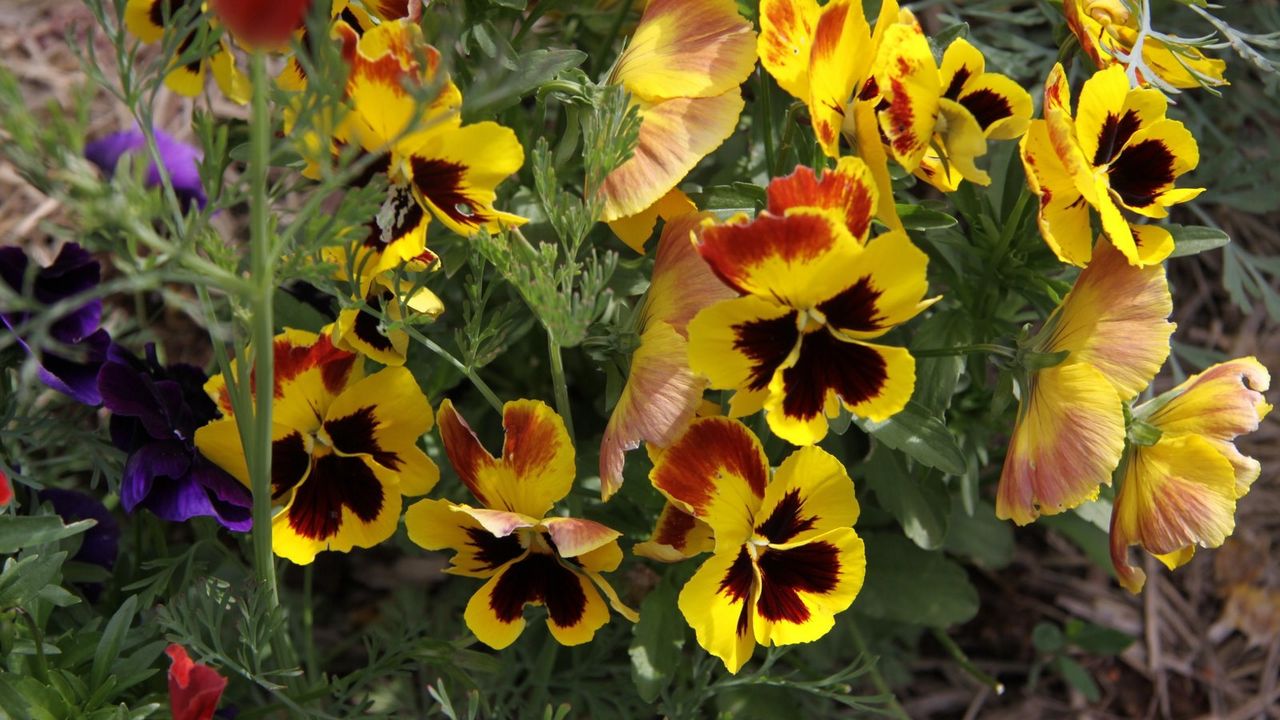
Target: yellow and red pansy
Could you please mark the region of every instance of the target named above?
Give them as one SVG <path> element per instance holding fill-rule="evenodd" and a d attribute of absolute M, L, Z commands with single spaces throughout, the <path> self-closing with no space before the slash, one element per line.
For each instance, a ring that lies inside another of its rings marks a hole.
<path fill-rule="evenodd" d="M 1024 525 L 1041 515 L 1061 513 L 1095 497 L 1102 484 L 1108 484 L 1124 449 L 1125 425 L 1124 405 L 1148 385 L 1166 359 L 1174 325 L 1167 321 L 1173 304 L 1162 266 L 1134 267 L 1108 242 L 1100 239 L 1092 260 L 1030 346 L 1031 351 L 1043 357 L 1065 352 L 1067 356 L 1058 364 L 1030 373 L 1024 383 L 1016 424 L 1012 433 L 997 492 L 996 516 Z"/>
<path fill-rule="evenodd" d="M 1114 567 L 1122 585 L 1136 594 L 1146 581 L 1143 571 L 1128 562 L 1128 547 L 1137 544 L 1173 570 L 1190 560 L 1196 547 L 1218 547 L 1233 530 L 1236 501 L 1245 495 L 1261 470 L 1257 461 L 1240 453 L 1233 442 L 1238 436 L 1255 431 L 1272 408 L 1262 395 L 1270 386 L 1270 373 L 1253 356 L 1217 364 L 1167 392 L 1134 408 L 1135 421 L 1145 424 L 1149 437 L 1133 441 L 1126 457 L 1122 483 L 1114 501 L 1111 525 L 1111 554 Z"/>
<path fill-rule="evenodd" d="M 418 502 L 406 512 L 405 521 L 410 539 L 427 550 L 453 549 L 455 553 L 449 572 L 487 580 L 469 601 L 463 618 L 479 640 L 497 650 L 509 646 L 525 628 L 524 608 L 529 605 L 546 606 L 548 628 L 556 641 L 570 646 L 588 642 L 610 617 L 605 598 L 623 616 L 635 621 L 635 613 L 623 605 L 601 573 L 616 570 L 622 558 L 618 532 L 591 520 L 547 515 L 570 491 L 575 477 L 574 449 L 560 417 L 541 401 L 525 400 L 507 402 L 503 409 L 503 423 L 506 434 L 502 455 L 496 459 L 485 449 L 467 423 L 447 399 L 438 410 L 440 432 L 450 463 L 481 507 L 430 499 Z"/>
<path fill-rule="evenodd" d="M 403 287 L 398 287 L 395 279 L 384 273 L 376 278 L 363 303 L 342 309 L 332 327 L 333 344 L 340 349 L 359 353 L 383 365 L 400 366 L 405 363 L 409 338 L 408 333 L 395 325 L 405 319 L 405 311 L 434 319 L 444 312 L 443 302 L 429 288 L 419 286 L 415 288 L 411 280 L 402 279 Z M 392 325 L 382 322 L 384 316 Z"/>
<path fill-rule="evenodd" d="M 370 547 L 391 537 L 398 523 L 403 497 L 423 494 L 430 490 L 438 479 L 438 469 L 416 444 L 419 437 L 431 429 L 433 418 L 429 404 L 412 375 L 403 368 L 388 368 L 366 377 L 359 356 L 334 347 L 328 336 L 287 329 L 273 343 L 275 371 L 272 440 L 272 503 L 277 509 L 272 521 L 272 540 L 275 553 L 299 564 L 309 564 L 320 550 L 348 551 L 354 547 Z M 240 433 L 223 376 L 217 374 L 204 387 L 223 412 L 223 417 L 197 430 L 195 444 L 206 457 L 246 484 L 250 483 Z M 234 362 L 230 372 L 239 376 Z"/>
<path fill-rule="evenodd" d="M 1123 0 L 1063 0 L 1063 11 L 1069 28 L 1076 35 L 1081 47 L 1099 69 L 1123 63 L 1117 54 L 1128 55 L 1132 53 L 1139 31 L 1139 18 L 1131 12 Z M 1176 88 L 1193 88 L 1228 84 L 1224 77 L 1226 61 L 1205 56 L 1202 51 L 1190 44 L 1181 44 L 1175 49 L 1161 39 L 1148 34 L 1143 40 L 1141 50 L 1143 64 L 1156 75 L 1155 79 L 1146 77 L 1139 69 L 1137 73 L 1140 83 L 1163 83 Z"/>
<path fill-rule="evenodd" d="M 219 88 L 226 97 L 242 105 L 250 100 L 250 80 L 237 68 L 229 39 L 224 37 L 219 39 L 216 47 L 207 55 L 174 65 L 165 77 L 165 85 L 178 94 L 193 98 L 204 91 L 207 73 L 211 72 Z M 204 18 L 205 4 L 196 0 L 127 0 L 123 21 L 127 30 L 144 43 L 153 43 L 161 40 L 164 34 L 166 23 L 172 22 L 185 7 L 200 6 L 194 17 L 196 24 L 181 40 L 176 49 L 178 61 L 204 34 L 216 32 L 217 28 L 211 19 Z"/>
<path fill-rule="evenodd" d="M 1040 197 L 1039 222 L 1043 237 L 1062 261 L 1082 266 L 1090 260 L 1092 235 L 1088 207 L 1098 211 L 1103 231 L 1132 264 L 1145 265 L 1161 262 L 1173 251 L 1173 238 L 1167 230 L 1155 224 L 1137 225 L 1130 221 L 1134 215 L 1158 219 L 1168 216 L 1168 207 L 1196 198 L 1204 189 L 1175 187 L 1176 178 L 1197 167 L 1199 156 L 1196 140 L 1182 123 L 1166 118 L 1167 100 L 1157 89 L 1131 89 L 1123 68 L 1115 65 L 1097 73 L 1084 83 L 1076 115 L 1071 114 L 1070 89 L 1060 63 L 1051 73 L 1045 89 L 1044 120 L 1034 121 L 1020 147 L 1030 186 Z"/>
<path fill-rule="evenodd" d="M 703 648 L 720 659 L 735 674 L 750 657 L 756 644 L 783 645 L 810 642 L 824 636 L 834 625 L 834 615 L 847 609 L 861 589 L 865 575 L 865 546 L 852 527 L 860 513 L 852 481 L 837 458 L 816 447 L 801 448 L 786 458 L 770 480 L 770 467 L 759 441 L 740 421 L 715 417 L 695 420 L 680 439 L 660 455 L 650 477 L 654 485 L 672 501 L 709 526 L 714 534 L 714 550 L 679 594 L 679 607 Z"/>
<path fill-rule="evenodd" d="M 860 0 L 833 0 L 820 7 L 817 0 L 762 0 L 760 7 L 761 32 L 757 46 L 762 65 L 784 90 L 807 105 L 817 141 L 828 157 L 839 158 L 841 134 L 847 136 L 870 169 L 880 194 L 875 215 L 891 229 L 903 230 L 892 196 L 892 184 L 876 111 L 882 97 L 873 66 L 884 44 L 885 32 L 900 20 L 897 0 L 884 0 L 874 30 L 867 22 Z"/>
<path fill-rule="evenodd" d="M 697 312 L 717 301 L 733 297 L 735 293 L 716 277 L 694 248 L 691 242 L 699 233 L 706 214 L 690 212 L 666 223 L 659 241 L 651 282 L 639 313 L 639 344 L 632 356 L 627 381 L 605 429 L 600 448 L 601 493 L 606 500 L 622 486 L 625 453 L 643 442 L 651 446 L 665 447 L 673 441 L 693 417 L 707 385 L 706 379 L 696 374 L 689 366 L 687 324 Z"/>
<path fill-rule="evenodd" d="M 376 23 L 374 18 L 384 21 L 393 20 L 403 16 L 384 17 L 378 15 L 376 11 L 371 15 L 361 4 L 352 4 L 347 0 L 334 0 L 331 9 L 331 35 L 337 35 L 333 31 L 340 20 L 360 34 L 372 29 Z M 305 89 L 307 84 L 306 71 L 295 55 L 290 54 L 281 72 L 277 77 L 277 82 L 280 88 L 287 91 L 300 91 Z M 305 25 L 297 29 L 294 35 L 298 44 L 307 53 L 313 51 L 315 40 Z M 337 40 L 335 36 L 328 40 Z"/>
<path fill-rule="evenodd" d="M 915 363 L 907 349 L 870 342 L 915 316 L 934 301 L 925 299 L 927 257 L 900 231 L 891 231 L 868 241 L 869 209 L 876 206 L 876 189 L 864 162 L 847 156 L 817 181 L 809 168 L 798 168 L 793 176 L 772 181 L 769 191 L 771 208 L 749 222 L 743 216 L 703 229 L 696 247 L 715 273 L 742 296 L 717 303 L 699 312 L 688 326 L 690 367 L 708 378 L 712 388 L 737 390 L 730 403 L 730 414 L 741 417 L 765 407 L 772 432 L 794 444 L 809 445 L 825 437 L 828 417 L 834 417 L 842 406 L 859 416 L 880 421 L 903 409 L 914 388 Z"/>
<path fill-rule="evenodd" d="M 755 63 L 755 33 L 733 0 L 650 0 L 628 45 L 610 73 L 609 83 L 625 86 L 638 110 L 641 126 L 634 154 L 606 177 L 600 189 L 604 204 L 602 219 L 612 224 L 646 212 L 684 178 L 701 159 L 716 149 L 733 133 L 744 105 L 738 86 L 749 77 Z M 626 237 L 630 246 L 643 245 L 632 231 Z"/>

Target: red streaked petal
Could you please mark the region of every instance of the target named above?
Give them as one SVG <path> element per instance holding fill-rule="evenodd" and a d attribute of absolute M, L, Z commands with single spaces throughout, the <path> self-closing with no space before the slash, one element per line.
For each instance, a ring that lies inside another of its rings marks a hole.
<path fill-rule="evenodd" d="M 632 549 L 633 554 L 662 562 L 676 562 L 712 550 L 714 546 L 711 528 L 706 523 L 681 509 L 673 503 L 667 501 L 659 516 L 649 540 L 635 545 Z"/>
<path fill-rule="evenodd" d="M 861 159 L 850 156 L 839 158 L 835 169 L 826 170 L 820 181 L 811 168 L 799 165 L 791 175 L 773 179 L 767 188 L 768 212 L 783 216 L 787 210 L 797 207 L 816 207 L 832 211 L 843 216 L 850 233 L 865 244 L 872 216 L 878 202 L 878 193 L 869 168 Z"/>
<path fill-rule="evenodd" d="M 441 405 L 437 413 L 440 434 L 448 457 L 459 478 L 482 504 L 490 506 L 499 500 L 493 485 L 497 462 L 483 446 L 464 418 L 455 410 L 451 401 L 446 398 Z"/>

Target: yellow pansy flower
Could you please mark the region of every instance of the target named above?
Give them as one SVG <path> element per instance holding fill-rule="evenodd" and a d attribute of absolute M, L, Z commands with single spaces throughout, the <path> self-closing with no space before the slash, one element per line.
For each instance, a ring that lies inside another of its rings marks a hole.
<path fill-rule="evenodd" d="M 1138 17 L 1129 11 L 1123 0 L 1063 0 L 1063 10 L 1069 27 L 1079 40 L 1081 47 L 1099 69 L 1121 63 L 1118 52 L 1127 55 L 1132 52 L 1139 30 Z M 1142 42 L 1142 61 L 1160 80 L 1176 88 L 1193 88 L 1202 87 L 1197 75 L 1210 86 L 1228 85 L 1224 77 L 1226 61 L 1205 56 L 1198 48 L 1188 45 L 1171 46 L 1159 38 L 1148 36 Z M 1152 80 L 1139 73 L 1139 81 L 1145 84 Z"/>
<path fill-rule="evenodd" d="M 250 95 L 250 80 L 237 68 L 230 41 L 224 35 L 210 55 L 171 68 L 165 78 L 165 85 L 178 94 L 193 98 L 204 91 L 207 72 L 211 72 L 218 87 L 226 97 L 242 105 L 248 103 Z M 197 0 L 127 0 L 124 16 L 125 28 L 143 43 L 153 43 L 162 40 L 166 20 L 177 15 L 184 6 L 197 5 Z M 202 16 L 197 25 L 176 47 L 179 57 L 188 50 L 202 32 L 216 32 L 216 26 Z M 203 2 L 199 2 L 200 12 L 204 14 L 207 8 Z"/>

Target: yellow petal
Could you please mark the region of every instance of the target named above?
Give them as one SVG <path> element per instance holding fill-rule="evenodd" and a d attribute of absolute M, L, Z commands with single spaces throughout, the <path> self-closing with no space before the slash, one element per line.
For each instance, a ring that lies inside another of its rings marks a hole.
<path fill-rule="evenodd" d="M 755 530 L 760 537 L 775 545 L 805 542 L 836 528 L 848 528 L 856 523 L 859 513 L 853 482 L 841 462 L 835 457 L 818 447 L 803 447 L 790 454 L 778 468 L 766 491 Z"/>
<path fill-rule="evenodd" d="M 427 550 L 439 550 L 450 549 L 456 551 L 446 572 L 464 576 L 484 578 L 491 577 L 505 564 L 521 557 L 526 551 L 515 533 L 500 538 L 492 534 L 470 515 L 455 510 L 456 506 L 444 500 L 426 499 L 413 504 L 405 513 L 404 519 L 408 536 L 411 541 Z"/>
<path fill-rule="evenodd" d="M 491 122 L 480 123 L 423 134 L 419 142 L 403 144 L 400 151 L 407 156 L 408 176 L 416 197 L 444 224 L 459 235 L 470 237 L 484 229 L 492 233 L 526 223 L 527 219 L 494 209 L 496 186 L 519 169 L 524 163 L 524 151 L 512 130 Z"/>
<path fill-rule="evenodd" d="M 524 628 L 523 609 L 527 604 L 545 605 L 548 611 L 547 624 L 552 636 L 563 645 L 576 645 L 588 642 L 609 619 L 608 608 L 593 585 L 585 576 L 566 567 L 550 554 L 532 553 L 512 563 L 485 584 L 471 599 L 464 614 L 467 625 L 480 641 L 495 649 L 505 648 L 517 638 Z"/>
<path fill-rule="evenodd" d="M 684 335 L 689 322 L 700 310 L 722 300 L 734 297 L 736 293 L 719 279 L 697 251 L 694 244 L 702 231 L 703 214 L 685 214 L 675 217 L 668 217 L 657 248 L 650 287 L 646 294 L 642 311 L 643 321 L 647 329 L 649 322 L 667 323 L 678 333 Z"/>
<path fill-rule="evenodd" d="M 632 554 L 663 562 L 677 562 L 713 550 L 714 544 L 711 529 L 706 523 L 681 509 L 675 503 L 667 502 L 662 509 L 649 540 L 632 547 Z"/>
<path fill-rule="evenodd" d="M 834 615 L 848 608 L 864 584 L 866 564 L 864 544 L 851 527 L 831 530 L 807 541 L 764 550 L 757 560 L 761 588 L 754 609 L 753 630 L 757 642 L 763 645 L 786 645 L 813 641 L 827 634 L 834 626 Z"/>
<path fill-rule="evenodd" d="M 366 457 L 398 475 L 402 492 L 407 495 L 426 494 L 439 479 L 438 469 L 422 452 L 417 443 L 420 437 L 433 427 L 434 421 L 429 402 L 411 373 L 403 367 L 392 367 L 383 370 L 354 384 L 340 395 L 329 408 L 322 429 L 322 435 L 339 454 Z"/>
<path fill-rule="evenodd" d="M 294 489 L 289 504 L 271 520 L 274 553 L 299 564 L 310 564 L 318 552 L 325 550 L 346 552 L 355 547 L 369 548 L 390 538 L 398 525 L 403 499 L 396 485 L 386 483 L 364 458 L 340 456 L 318 451 L 312 458 L 311 472 Z"/>
<path fill-rule="evenodd" d="M 735 673 L 749 660 L 756 643 L 752 626 L 752 610 L 758 590 L 757 572 L 745 548 L 739 546 L 728 548 L 708 559 L 685 585 L 679 596 L 678 605 L 687 622 L 694 629 L 699 645 L 709 653 L 721 659 L 729 673 Z"/>
<path fill-rule="evenodd" d="M 677 188 L 673 188 L 655 203 L 637 214 L 617 219 L 609 222 L 610 229 L 630 248 L 641 254 L 645 254 L 645 246 L 659 217 L 668 222 L 686 215 L 697 213 L 697 208 L 687 196 Z"/>
<path fill-rule="evenodd" d="M 889 27 L 886 31 L 880 54 L 877 58 L 877 82 L 888 106 L 879 113 L 882 128 L 894 157 L 907 171 L 914 171 L 930 144 L 938 117 L 941 92 L 939 73 L 926 37 L 916 22 L 900 22 Z"/>
<path fill-rule="evenodd" d="M 776 178 L 769 183 L 767 190 L 767 211 L 775 215 L 784 215 L 793 208 L 812 207 L 827 210 L 844 221 L 852 236 L 861 243 L 866 243 L 872 216 L 878 204 L 878 192 L 871 171 L 861 159 L 846 155 L 838 160 L 835 169 L 825 170 L 820 180 L 811 168 L 798 165 L 791 175 Z"/>
<path fill-rule="evenodd" d="M 821 10 L 816 0 L 762 0 L 759 7 L 759 14 L 761 30 L 758 42 L 758 52 L 762 67 L 771 74 L 781 88 L 797 99 L 804 101 L 809 100 L 810 50 L 812 46 L 814 31 Z"/>
<path fill-rule="evenodd" d="M 651 0 L 646 6 L 640 22 L 614 70 L 612 81 L 623 85 L 634 95 L 651 102 L 677 97 L 707 97 L 721 95 L 745 81 L 754 66 L 756 58 L 756 37 L 749 22 L 740 15 L 735 0 Z"/>
<path fill-rule="evenodd" d="M 799 345 L 800 337 L 796 313 L 788 308 L 753 295 L 719 302 L 701 311 L 689 324 L 688 362 L 691 370 L 709 379 L 710 387 L 718 389 L 734 389 L 757 392 L 767 390 L 774 375 Z"/>
<path fill-rule="evenodd" d="M 1030 188 L 1039 198 L 1038 222 L 1042 237 L 1060 260 L 1066 263 L 1082 267 L 1088 263 L 1092 255 L 1093 231 L 1090 224 L 1088 206 L 1076 188 L 1075 182 L 1060 158 L 1051 139 L 1046 120 L 1032 121 L 1020 144 L 1021 155 Z"/>
<path fill-rule="evenodd" d="M 823 7 L 814 29 L 809 61 L 809 95 L 807 99 L 812 125 L 819 144 L 828 157 L 839 157 L 839 139 L 844 124 L 846 110 L 854 91 L 866 78 L 869 59 L 874 53 L 871 43 L 870 30 L 859 0 L 832 0 Z"/>

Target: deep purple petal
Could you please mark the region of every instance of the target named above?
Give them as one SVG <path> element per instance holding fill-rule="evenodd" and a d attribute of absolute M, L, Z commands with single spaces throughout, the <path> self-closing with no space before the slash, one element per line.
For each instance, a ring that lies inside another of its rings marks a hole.
<path fill-rule="evenodd" d="M 156 149 L 168 172 L 175 191 L 185 207 L 194 202 L 202 209 L 208 200 L 199 176 L 198 166 L 203 154 L 198 148 L 183 142 L 159 130 L 155 130 Z M 112 134 L 87 144 L 85 148 L 85 157 L 102 169 L 109 176 L 114 174 L 120 158 L 125 153 L 146 154 L 145 138 L 139 129 Z M 145 182 L 150 187 L 160 186 L 161 181 L 160 172 L 154 162 L 149 162 Z"/>
<path fill-rule="evenodd" d="M 93 141 L 86 143 L 84 152 L 86 159 L 96 165 L 108 176 L 113 176 L 120 158 L 124 153 L 135 151 L 145 146 L 145 138 L 141 130 L 136 129 L 113 133 Z"/>
<path fill-rule="evenodd" d="M 35 283 L 34 292 L 35 299 L 45 305 L 50 305 L 91 290 L 100 283 L 100 265 L 89 253 L 75 243 L 65 243 L 52 264 L 38 273 Z M 100 324 L 102 303 L 99 298 L 87 302 L 74 311 L 58 319 L 51 327 L 49 333 L 51 337 L 68 344 L 79 342 L 97 330 Z"/>
<path fill-rule="evenodd" d="M 205 488 L 215 511 L 214 516 L 219 523 L 230 530 L 241 532 L 250 530 L 252 525 L 251 509 L 252 499 L 250 492 L 245 486 L 223 471 L 202 458 L 197 457 L 189 477 Z"/>
<path fill-rule="evenodd" d="M 65 394 L 87 405 L 96 406 L 101 403 L 101 395 L 98 386 L 98 374 L 110 343 L 110 337 L 106 331 L 100 329 L 80 343 L 81 357 L 75 359 L 67 358 L 51 353 L 44 353 L 40 358 L 39 376 L 46 385 Z"/>
<path fill-rule="evenodd" d="M 157 485 L 163 486 L 185 478 L 191 465 L 192 458 L 191 451 L 178 441 L 154 442 L 142 446 L 130 456 L 125 466 L 120 489 L 122 507 L 131 513 L 138 505 L 151 506 L 147 501 Z M 186 517 L 175 518 L 166 516 L 157 511 L 157 515 L 172 520 L 185 520 Z"/>

